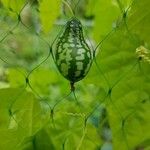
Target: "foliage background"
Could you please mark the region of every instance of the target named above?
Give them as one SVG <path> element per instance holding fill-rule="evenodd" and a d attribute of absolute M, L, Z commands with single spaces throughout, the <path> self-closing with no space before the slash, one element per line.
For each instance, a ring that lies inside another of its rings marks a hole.
<path fill-rule="evenodd" d="M 85 37 L 90 45 L 96 46 L 99 41 L 103 40 L 106 35 L 110 33 L 100 46 L 96 56 L 97 66 L 93 63 L 91 70 L 85 79 L 76 84 L 76 96 L 81 105 L 77 105 L 73 93 L 69 94 L 70 90 L 69 83 L 59 73 L 49 53 L 49 47 L 66 22 L 71 17 L 71 13 L 64 1 L 58 0 L 37 0 L 33 1 L 19 0 L 1 0 L 0 5 L 0 102 L 0 150 L 58 150 L 62 149 L 69 150 L 100 150 L 150 150 L 150 133 L 149 129 L 150 125 L 150 79 L 149 75 L 150 71 L 150 57 L 149 53 L 150 43 L 150 8 L 150 0 L 133 0 L 80 0 L 68 1 L 71 8 L 76 12 L 76 16 L 80 19 L 86 32 Z M 141 53 L 135 53 L 138 47 Z M 46 61 L 41 64 L 47 57 Z M 74 9 L 77 3 L 76 9 Z"/>

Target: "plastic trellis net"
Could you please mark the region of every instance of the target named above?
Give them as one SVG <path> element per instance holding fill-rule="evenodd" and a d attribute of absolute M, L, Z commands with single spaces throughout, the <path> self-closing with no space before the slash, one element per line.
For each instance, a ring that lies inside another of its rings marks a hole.
<path fill-rule="evenodd" d="M 58 0 L 0 0 L 0 115 L 0 150 L 44 150 L 58 150 L 62 149 L 67 150 L 112 150 L 150 150 L 150 133 L 149 129 L 150 125 L 150 79 L 149 75 L 150 71 L 150 13 L 149 8 L 150 4 L 150 0 L 105 0 L 76 0 L 72 1 Z M 70 93 L 70 83 L 59 73 L 51 54 L 51 46 L 54 42 L 53 52 L 56 47 L 55 42 L 65 28 L 65 23 L 69 20 L 73 13 L 81 21 L 83 28 L 83 35 L 92 52 L 96 47 L 96 52 L 93 59 L 93 63 L 89 72 L 85 78 L 75 84 L 75 91 Z"/>

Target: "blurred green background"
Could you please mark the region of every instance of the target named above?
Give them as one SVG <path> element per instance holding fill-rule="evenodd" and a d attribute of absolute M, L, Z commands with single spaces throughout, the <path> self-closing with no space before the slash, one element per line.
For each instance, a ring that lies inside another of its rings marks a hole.
<path fill-rule="evenodd" d="M 150 150 L 150 49 L 150 0 L 144 0 L 66 0 L 0 0 L 0 115 L 0 150 Z M 51 56 L 49 56 L 49 49 L 52 43 L 66 23 L 72 16 L 71 11 L 75 12 L 75 16 L 80 19 L 83 26 L 84 36 L 92 51 L 100 41 L 104 40 L 97 50 L 96 59 L 97 65 L 93 62 L 91 69 L 87 76 L 81 81 L 75 84 L 76 90 L 75 89 L 76 98 L 81 104 L 77 105 L 73 93 L 70 93 L 70 86 L 68 81 L 61 76 L 56 67 Z"/>

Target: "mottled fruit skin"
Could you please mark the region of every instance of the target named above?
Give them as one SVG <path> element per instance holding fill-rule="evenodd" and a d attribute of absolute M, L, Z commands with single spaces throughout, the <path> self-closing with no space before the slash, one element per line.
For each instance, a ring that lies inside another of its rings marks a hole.
<path fill-rule="evenodd" d="M 89 71 L 92 64 L 93 57 L 93 53 L 90 49 L 83 36 L 82 26 L 80 21 L 76 18 L 71 18 L 67 23 L 64 30 L 56 42 L 56 46 L 55 50 L 54 55 L 55 62 L 61 74 L 72 83 L 74 83 L 82 79 L 86 76 Z"/>

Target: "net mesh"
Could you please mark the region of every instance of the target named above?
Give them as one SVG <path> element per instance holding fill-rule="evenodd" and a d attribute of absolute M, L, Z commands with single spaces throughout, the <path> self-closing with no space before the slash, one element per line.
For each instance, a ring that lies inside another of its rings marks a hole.
<path fill-rule="evenodd" d="M 0 7 L 1 14 L 0 19 L 0 90 L 0 111 L 2 115 L 0 129 L 2 137 L 4 137 L 4 144 L 0 144 L 0 149 L 34 149 L 44 147 L 48 149 L 98 149 L 110 146 L 117 150 L 122 146 L 122 150 L 126 150 L 142 148 L 149 139 L 149 133 L 142 136 L 142 132 L 147 131 L 148 127 L 149 101 L 149 83 L 150 79 L 148 75 L 149 71 L 149 54 L 147 38 L 144 34 L 140 35 L 132 22 L 134 16 L 135 10 L 138 10 L 137 5 L 141 3 L 136 0 L 127 3 L 117 0 L 112 6 L 116 8 L 119 15 L 111 21 L 111 27 L 108 26 L 99 36 L 96 24 L 100 20 L 95 17 L 95 29 L 90 21 L 83 21 L 83 28 L 85 28 L 85 37 L 90 46 L 93 41 L 102 41 L 96 46 L 92 46 L 91 50 L 95 51 L 92 68 L 86 78 L 75 84 L 75 92 L 70 92 L 70 85 L 59 73 L 51 55 L 51 44 L 65 26 L 64 19 L 69 20 L 66 16 L 68 9 L 63 1 L 60 4 L 62 11 L 60 17 L 51 30 L 45 34 L 42 29 L 42 25 L 39 16 L 43 13 L 47 14 L 40 9 L 40 1 L 13 1 L 9 0 L 1 2 Z M 68 3 L 74 9 L 76 15 L 83 18 L 85 9 L 84 5 L 86 1 L 74 1 L 72 4 L 69 0 Z M 89 5 L 97 3 L 89 1 Z M 95 5 L 88 8 L 94 9 Z M 77 99 L 79 104 L 75 103 Z M 135 135 L 139 132 L 138 137 Z M 8 146 L 9 142 L 13 143 Z"/>

